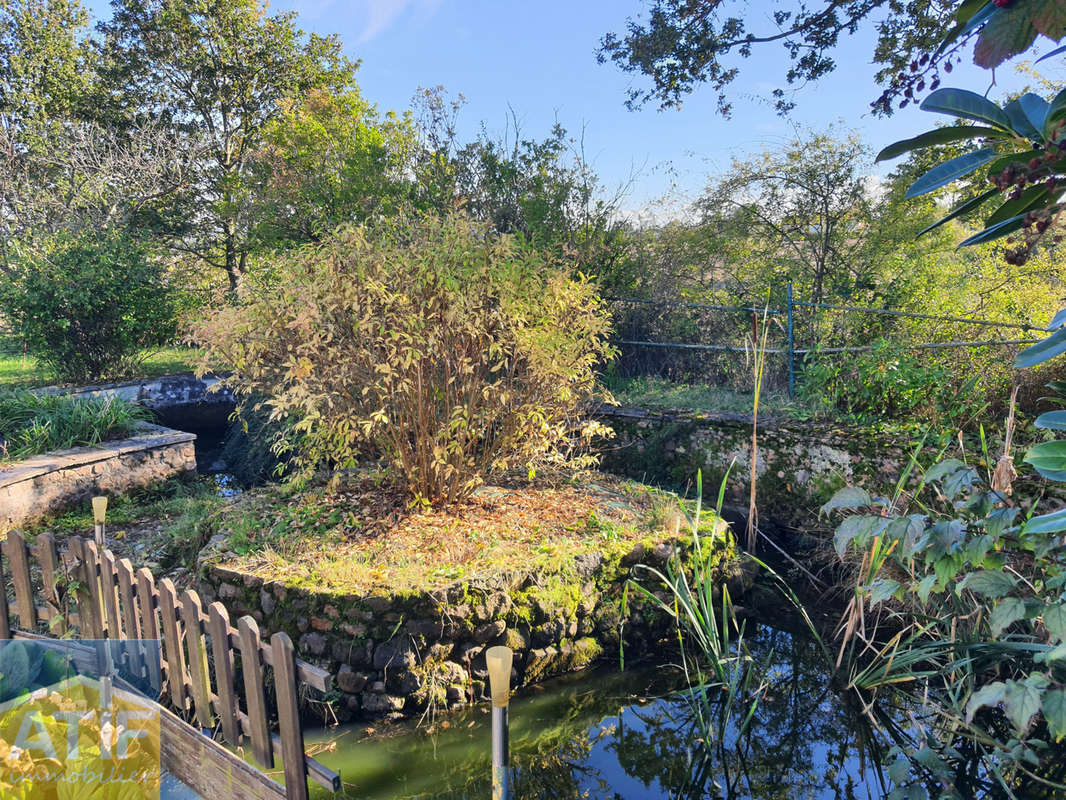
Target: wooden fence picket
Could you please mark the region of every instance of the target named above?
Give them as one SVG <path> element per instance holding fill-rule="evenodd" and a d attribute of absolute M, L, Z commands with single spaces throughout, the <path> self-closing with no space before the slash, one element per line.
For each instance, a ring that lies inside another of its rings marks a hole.
<path fill-rule="evenodd" d="M 328 692 L 329 673 L 297 660 L 291 639 L 285 633 L 275 633 L 266 644 L 253 617 L 242 616 L 234 628 L 224 604 L 215 601 L 204 611 L 199 595 L 190 589 L 179 594 L 171 579 L 156 580 L 147 568 L 135 570 L 130 561 L 81 537 L 70 537 L 61 552 L 51 534 L 40 533 L 31 548 L 20 533 L 12 531 L 2 543 L 7 569 L 0 563 L 0 638 L 25 637 L 45 640 L 34 631 L 39 622 L 48 622 L 51 631 L 65 632 L 76 625 L 82 639 L 97 640 L 102 657 L 106 639 L 120 640 L 123 665 L 137 681 L 145 677 L 154 691 L 168 694 L 173 707 L 183 713 L 192 712 L 201 729 L 211 729 L 218 721 L 225 741 L 237 748 L 247 736 L 254 759 L 265 769 L 273 769 L 280 755 L 285 778 L 285 796 L 290 800 L 307 800 L 309 778 L 336 792 L 341 777 L 306 755 L 299 719 L 298 683 Z M 265 692 L 267 669 L 272 669 L 277 705 L 278 733 L 272 733 Z M 39 567 L 40 590 L 35 593 L 31 560 Z M 12 630 L 9 613 L 16 612 L 20 630 Z M 8 589 L 13 589 L 14 609 L 9 608 Z M 241 679 L 238 686 L 236 656 L 239 652 Z M 64 575 L 68 581 L 62 594 L 60 588 Z"/>

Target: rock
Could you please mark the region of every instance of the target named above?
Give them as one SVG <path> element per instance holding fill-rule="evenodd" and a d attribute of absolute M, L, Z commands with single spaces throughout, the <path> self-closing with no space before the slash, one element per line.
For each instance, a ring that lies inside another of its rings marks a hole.
<path fill-rule="evenodd" d="M 412 636 L 423 636 L 434 639 L 440 639 L 444 632 L 444 627 L 442 621 L 426 620 L 415 620 L 407 623 L 406 628 L 407 633 Z"/>
<path fill-rule="evenodd" d="M 324 614 L 331 619 L 337 619 L 340 614 L 339 610 L 333 605 L 326 605 L 323 610 Z"/>
<path fill-rule="evenodd" d="M 334 660 L 354 667 L 369 666 L 372 662 L 374 643 L 372 639 L 364 641 L 334 641 L 332 648 L 332 655 Z"/>
<path fill-rule="evenodd" d="M 311 627 L 316 630 L 325 632 L 330 630 L 333 628 L 333 624 L 330 620 L 320 617 L 311 617 L 310 622 Z"/>
<path fill-rule="evenodd" d="M 367 628 L 365 624 L 359 623 L 354 624 L 348 623 L 342 623 L 341 628 L 345 633 L 354 638 L 362 638 L 366 636 Z"/>
<path fill-rule="evenodd" d="M 519 655 L 529 647 L 529 637 L 518 630 L 514 628 L 506 628 L 493 644 L 505 646 L 511 648 L 517 657 Z"/>
<path fill-rule="evenodd" d="M 602 554 L 597 552 L 580 554 L 574 558 L 574 569 L 578 576 L 586 579 L 592 577 L 599 569 L 603 565 L 604 558 Z"/>
<path fill-rule="evenodd" d="M 482 652 L 483 646 L 471 642 L 467 642 L 456 646 L 455 651 L 455 660 L 459 663 L 464 665 L 468 664 Z"/>
<path fill-rule="evenodd" d="M 376 613 L 384 612 L 391 607 L 391 599 L 383 596 L 373 596 L 366 598 L 365 603 L 370 610 Z"/>
<path fill-rule="evenodd" d="M 415 666 L 416 661 L 414 653 L 406 642 L 386 642 L 378 645 L 374 652 L 373 665 L 375 669 L 408 670 Z"/>
<path fill-rule="evenodd" d="M 233 584 L 228 582 L 224 582 L 219 586 L 218 593 L 219 598 L 224 600 L 231 599 L 236 599 L 242 595 L 241 589 Z"/>
<path fill-rule="evenodd" d="M 336 676 L 336 683 L 337 687 L 340 691 L 352 694 L 361 692 L 366 685 L 368 680 L 366 675 L 355 672 L 349 665 L 345 664 L 341 666 Z"/>
<path fill-rule="evenodd" d="M 362 710 L 369 714 L 382 714 L 402 711 L 406 700 L 402 697 L 391 696 L 383 693 L 381 694 L 374 694 L 364 695 L 362 702 Z"/>
<path fill-rule="evenodd" d="M 559 653 L 555 646 L 531 650 L 524 677 L 524 683 L 535 683 L 553 675 Z"/>
<path fill-rule="evenodd" d="M 320 633 L 306 633 L 299 639 L 299 649 L 301 653 L 309 653 L 313 655 L 322 655 L 325 651 L 327 642 L 325 636 Z"/>
<path fill-rule="evenodd" d="M 276 600 L 273 594 L 263 588 L 260 592 L 260 607 L 264 615 L 268 616 L 272 615 L 276 607 Z"/>
<path fill-rule="evenodd" d="M 501 635 L 507 628 L 505 621 L 501 619 L 498 619 L 493 622 L 486 623 L 475 630 L 473 635 L 474 641 L 480 644 L 484 644 Z"/>
<path fill-rule="evenodd" d="M 376 694 L 383 694 L 386 689 L 384 681 L 376 681 L 371 684 L 369 692 Z"/>

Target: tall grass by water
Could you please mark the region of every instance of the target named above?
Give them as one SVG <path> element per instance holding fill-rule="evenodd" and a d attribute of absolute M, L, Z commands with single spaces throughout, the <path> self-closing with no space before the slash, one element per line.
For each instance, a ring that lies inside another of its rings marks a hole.
<path fill-rule="evenodd" d="M 149 412 L 140 406 L 115 398 L 74 398 L 67 396 L 38 395 L 24 390 L 0 390 L 0 463 L 23 459 L 37 454 L 80 446 L 91 446 L 106 440 L 129 435 L 140 423 L 148 418 Z"/>

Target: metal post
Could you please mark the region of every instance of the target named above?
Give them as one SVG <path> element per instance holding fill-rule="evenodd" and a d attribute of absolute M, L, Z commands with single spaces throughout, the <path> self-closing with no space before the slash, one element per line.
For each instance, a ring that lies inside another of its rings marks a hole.
<path fill-rule="evenodd" d="M 795 385 L 795 360 L 794 337 L 793 311 L 794 307 L 793 294 L 793 285 L 791 281 L 787 285 L 787 339 L 788 361 L 788 393 L 790 398 L 794 397 Z"/>
<path fill-rule="evenodd" d="M 510 679 L 513 660 L 513 650 L 504 646 L 493 646 L 486 651 L 486 663 L 489 674 L 492 708 L 491 724 L 492 730 L 492 800 L 510 800 L 511 796 L 509 766 L 509 729 L 508 710 L 510 694 Z"/>

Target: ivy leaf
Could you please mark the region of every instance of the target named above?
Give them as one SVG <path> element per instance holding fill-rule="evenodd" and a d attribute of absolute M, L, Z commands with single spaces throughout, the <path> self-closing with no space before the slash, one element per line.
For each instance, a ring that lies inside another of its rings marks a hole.
<path fill-rule="evenodd" d="M 871 505 L 873 500 L 870 494 L 862 488 L 848 486 L 837 491 L 830 500 L 821 507 L 820 511 L 824 514 L 836 509 L 857 509 Z"/>
<path fill-rule="evenodd" d="M 867 515 L 856 515 L 846 519 L 838 528 L 834 536 L 834 546 L 839 556 L 843 557 L 849 544 L 854 540 L 859 547 L 864 546 L 871 536 L 877 535 L 886 527 L 889 521 L 885 518 Z"/>
<path fill-rule="evenodd" d="M 945 476 L 959 469 L 967 467 L 963 462 L 957 459 L 947 459 L 938 463 L 927 470 L 924 476 L 925 481 L 930 482 L 940 480 Z"/>
<path fill-rule="evenodd" d="M 966 723 L 971 723 L 976 712 L 983 707 L 996 706 L 1003 701 L 1007 685 L 999 680 L 982 686 L 979 690 L 972 694 L 966 705 Z"/>
<path fill-rule="evenodd" d="M 1015 578 L 1003 572 L 990 570 L 980 570 L 967 575 L 959 584 L 959 591 L 967 590 L 986 597 L 997 598 L 1005 596 L 1013 590 L 1017 582 Z"/>
<path fill-rule="evenodd" d="M 1036 31 L 1057 42 L 1066 36 L 1066 7 L 1058 0 L 1037 0 L 1028 4 L 1032 24 Z"/>
<path fill-rule="evenodd" d="M 996 604 L 990 616 L 990 625 L 993 636 L 998 637 L 1008 628 L 1026 615 L 1026 606 L 1024 601 L 1015 597 L 1006 597 Z"/>
<path fill-rule="evenodd" d="M 1042 617 L 1044 625 L 1056 640 L 1061 641 L 1066 641 L 1066 604 L 1059 604 L 1050 606 L 1045 610 Z"/>
<path fill-rule="evenodd" d="M 1050 664 L 1066 658 L 1066 643 L 1058 645 L 1050 650 L 1044 652 L 1038 653 L 1034 656 L 1034 662 L 1042 664 Z"/>
<path fill-rule="evenodd" d="M 895 786 L 901 784 L 906 780 L 909 775 L 910 769 L 910 765 L 907 758 L 899 757 L 888 768 L 887 773 L 890 780 Z"/>
<path fill-rule="evenodd" d="M 1012 525 L 1019 512 L 1018 507 L 1009 507 L 1005 506 L 990 512 L 984 521 L 984 526 L 989 535 L 997 539 L 1006 528 Z"/>

